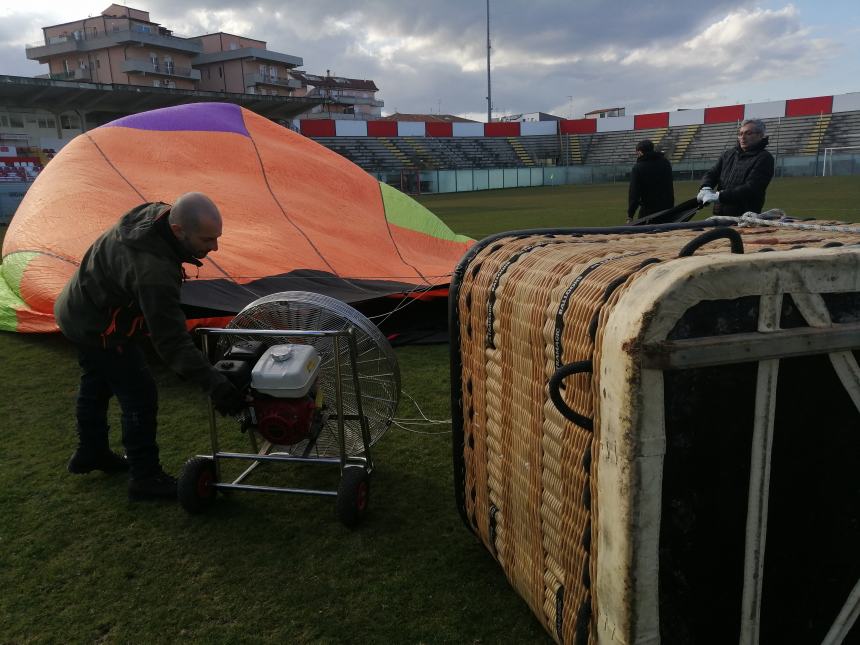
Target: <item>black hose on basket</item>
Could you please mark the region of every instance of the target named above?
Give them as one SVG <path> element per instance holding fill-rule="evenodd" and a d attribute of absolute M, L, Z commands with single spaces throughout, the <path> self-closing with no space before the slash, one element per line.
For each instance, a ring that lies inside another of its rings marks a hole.
<path fill-rule="evenodd" d="M 744 249 L 743 242 L 739 233 L 734 228 L 719 228 L 709 230 L 690 241 L 682 248 L 678 255 L 679 258 L 692 256 L 699 248 L 712 241 L 724 238 L 730 240 L 731 252 L 734 254 L 744 254 Z"/>

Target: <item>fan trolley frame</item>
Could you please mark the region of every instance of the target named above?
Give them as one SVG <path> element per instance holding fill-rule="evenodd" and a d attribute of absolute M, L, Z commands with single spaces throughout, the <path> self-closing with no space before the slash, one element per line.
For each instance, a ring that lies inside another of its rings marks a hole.
<path fill-rule="evenodd" d="M 215 410 L 211 400 L 208 401 L 208 416 L 212 454 L 198 457 L 212 460 L 215 471 L 215 481 L 211 484 L 215 489 L 229 491 L 235 490 L 337 497 L 339 491 L 306 488 L 263 486 L 244 483 L 249 476 L 262 462 L 273 462 L 338 465 L 342 479 L 347 467 L 362 467 L 368 476 L 373 472 L 373 463 L 370 450 L 370 432 L 367 419 L 362 410 L 362 400 L 357 365 L 357 346 L 354 328 L 350 327 L 340 330 L 305 330 L 217 328 L 200 328 L 195 331 L 200 335 L 204 355 L 209 356 L 209 336 L 233 335 L 271 337 L 275 336 L 304 337 L 333 337 L 335 377 L 335 418 L 337 425 L 340 457 L 319 457 L 297 456 L 271 452 L 273 445 L 264 439 L 260 444 L 253 429 L 248 431 L 252 452 L 248 453 L 225 452 L 220 450 Z M 356 415 L 344 415 L 342 371 L 340 347 L 341 342 L 347 342 L 356 402 Z M 364 451 L 359 455 L 347 455 L 345 445 L 345 420 L 359 420 Z M 221 460 L 245 460 L 253 462 L 231 482 L 221 482 Z"/>

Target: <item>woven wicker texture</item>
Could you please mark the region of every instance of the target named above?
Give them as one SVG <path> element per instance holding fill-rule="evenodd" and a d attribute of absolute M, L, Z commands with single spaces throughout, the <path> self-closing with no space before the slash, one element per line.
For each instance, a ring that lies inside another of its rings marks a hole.
<path fill-rule="evenodd" d="M 607 314 L 626 290 L 634 288 L 638 278 L 666 262 L 677 261 L 680 249 L 704 233 L 702 228 L 648 234 L 538 235 L 504 237 L 479 251 L 465 270 L 458 295 L 461 365 L 466 511 L 474 530 L 498 561 L 513 585 L 557 642 L 594 643 L 594 623 L 600 599 L 593 596 L 591 581 L 596 578 L 596 522 L 600 506 L 595 488 L 600 410 L 595 408 L 600 386 L 600 341 Z M 741 235 L 747 253 L 858 243 L 857 234 L 767 227 L 733 228 Z M 564 417 L 549 398 L 547 382 L 560 366 L 581 361 L 583 372 L 565 378 L 561 397 L 581 419 L 577 424 Z M 695 250 L 696 255 L 729 253 L 728 240 L 718 238 Z"/>

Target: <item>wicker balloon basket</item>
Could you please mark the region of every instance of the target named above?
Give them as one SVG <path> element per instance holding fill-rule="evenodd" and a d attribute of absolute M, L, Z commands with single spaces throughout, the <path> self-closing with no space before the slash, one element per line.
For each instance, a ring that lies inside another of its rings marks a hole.
<path fill-rule="evenodd" d="M 455 481 L 458 507 L 464 521 L 496 559 L 512 584 L 557 643 L 715 643 L 860 642 L 860 626 L 853 626 L 860 599 L 860 229 L 832 222 L 750 221 L 741 226 L 708 220 L 699 223 L 632 228 L 541 230 L 501 234 L 478 243 L 460 263 L 451 289 L 451 362 Z"/>

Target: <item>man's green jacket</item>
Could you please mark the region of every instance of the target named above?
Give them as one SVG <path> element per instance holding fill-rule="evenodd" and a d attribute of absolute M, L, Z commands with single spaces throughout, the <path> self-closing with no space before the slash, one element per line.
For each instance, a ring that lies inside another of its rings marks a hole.
<path fill-rule="evenodd" d="M 196 383 L 208 393 L 227 379 L 214 370 L 195 345 L 186 327 L 186 318 L 180 304 L 180 291 L 184 276 L 182 262 L 202 265 L 186 251 L 174 236 L 167 221 L 170 205 L 162 203 L 147 203 L 136 207 L 121 217 L 119 221 L 96 240 L 84 256 L 79 267 L 59 296 L 54 307 L 55 317 L 63 334 L 77 344 L 108 348 L 120 347 L 138 336 L 149 334 L 159 356 L 178 374 Z"/>

